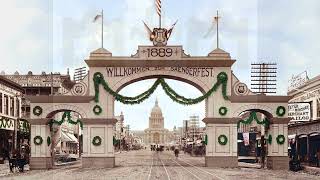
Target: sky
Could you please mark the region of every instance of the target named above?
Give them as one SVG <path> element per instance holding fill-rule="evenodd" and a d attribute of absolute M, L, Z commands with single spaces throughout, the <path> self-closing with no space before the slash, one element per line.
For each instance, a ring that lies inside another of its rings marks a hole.
<path fill-rule="evenodd" d="M 276 62 L 278 66 L 277 94 L 286 95 L 288 82 L 291 76 L 306 71 L 311 79 L 320 74 L 320 62 L 318 54 L 320 50 L 320 35 L 320 0 L 280 0 L 276 3 L 266 0 L 249 0 L 245 1 L 233 0 L 162 0 L 162 25 L 169 28 L 177 19 L 178 21 L 168 43 L 170 45 L 182 45 L 186 53 L 195 56 L 205 56 L 216 47 L 216 38 L 212 20 L 218 10 L 221 17 L 219 27 L 219 35 L 220 47 L 230 53 L 231 57 L 237 60 L 232 69 L 240 81 L 250 85 L 250 62 Z M 103 8 L 104 12 L 104 47 L 117 56 L 129 56 L 136 53 L 138 45 L 151 45 L 142 23 L 142 19 L 151 27 L 158 26 L 158 19 L 153 0 L 50 0 L 2 0 L 0 8 L 0 50 L 1 60 L 0 70 L 12 75 L 16 71 L 24 74 L 30 70 L 37 74 L 43 71 L 66 73 L 69 67 L 72 75 L 74 68 L 86 66 L 83 60 L 88 57 L 90 53 L 101 46 L 100 33 L 101 27 L 99 23 L 92 23 L 93 19 Z M 133 106 L 129 106 L 116 102 L 115 107 L 115 116 L 123 111 L 126 123 L 131 125 L 131 129 L 143 129 L 148 127 L 148 118 L 157 97 L 165 119 L 165 127 L 171 129 L 175 126 L 182 126 L 182 120 L 187 119 L 191 115 L 199 115 L 201 120 L 204 116 L 204 102 L 193 106 L 183 106 L 175 103 L 159 88 L 148 100 L 141 104 Z M 202 95 L 197 89 L 185 83 L 172 80 L 167 80 L 170 86 L 174 88 L 177 92 L 188 97 L 196 97 Z M 131 96 L 140 93 L 151 86 L 155 80 L 145 80 L 129 85 L 119 92 L 124 95 Z"/>

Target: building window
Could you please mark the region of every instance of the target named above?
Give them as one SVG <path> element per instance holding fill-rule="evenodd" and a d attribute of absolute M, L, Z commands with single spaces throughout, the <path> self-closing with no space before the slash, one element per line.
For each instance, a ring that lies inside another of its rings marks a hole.
<path fill-rule="evenodd" d="M 9 114 L 8 103 L 9 103 L 8 96 L 6 95 L 4 95 L 4 106 L 3 104 L 4 108 L 4 114 L 8 115 Z"/>
<path fill-rule="evenodd" d="M 317 102 L 317 118 L 320 118 L 320 99 L 318 99 Z"/>
<path fill-rule="evenodd" d="M 13 116 L 14 116 L 14 98 L 12 97 L 10 97 L 10 115 Z"/>

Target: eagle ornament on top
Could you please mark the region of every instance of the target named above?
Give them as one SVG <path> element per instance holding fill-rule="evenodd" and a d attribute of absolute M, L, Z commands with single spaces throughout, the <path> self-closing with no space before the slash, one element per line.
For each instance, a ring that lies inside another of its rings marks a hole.
<path fill-rule="evenodd" d="M 145 22 L 143 22 L 148 33 L 150 41 L 152 41 L 154 46 L 166 46 L 167 44 L 167 42 L 171 35 L 172 31 L 174 27 L 177 22 L 178 21 L 176 21 L 169 30 L 159 27 L 161 28 L 153 28 L 153 31 L 149 28 Z"/>

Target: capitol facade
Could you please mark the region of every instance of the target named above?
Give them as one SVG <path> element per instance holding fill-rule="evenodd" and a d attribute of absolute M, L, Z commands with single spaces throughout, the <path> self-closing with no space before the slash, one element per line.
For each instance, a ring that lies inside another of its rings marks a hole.
<path fill-rule="evenodd" d="M 146 145 L 153 144 L 166 144 L 170 142 L 170 140 L 172 140 L 171 136 L 172 134 L 169 130 L 164 128 L 164 118 L 162 114 L 161 108 L 159 107 L 158 100 L 156 99 L 154 107 L 152 109 L 149 119 L 149 128 L 145 129 L 144 132 L 144 141 Z"/>

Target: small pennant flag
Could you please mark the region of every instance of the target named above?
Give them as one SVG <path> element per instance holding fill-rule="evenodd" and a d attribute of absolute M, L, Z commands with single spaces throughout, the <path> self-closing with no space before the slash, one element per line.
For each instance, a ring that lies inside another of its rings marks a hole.
<path fill-rule="evenodd" d="M 161 18 L 161 0 L 155 0 L 156 10 L 157 8 L 157 13 Z"/>
<path fill-rule="evenodd" d="M 102 18 L 102 16 L 103 15 L 99 14 L 97 15 L 96 15 L 93 21 L 94 22 L 95 22 L 100 18 Z"/>
<path fill-rule="evenodd" d="M 177 20 L 168 31 L 167 34 L 167 38 L 168 40 L 171 35 L 172 31 L 174 27 L 178 21 L 179 20 Z"/>

